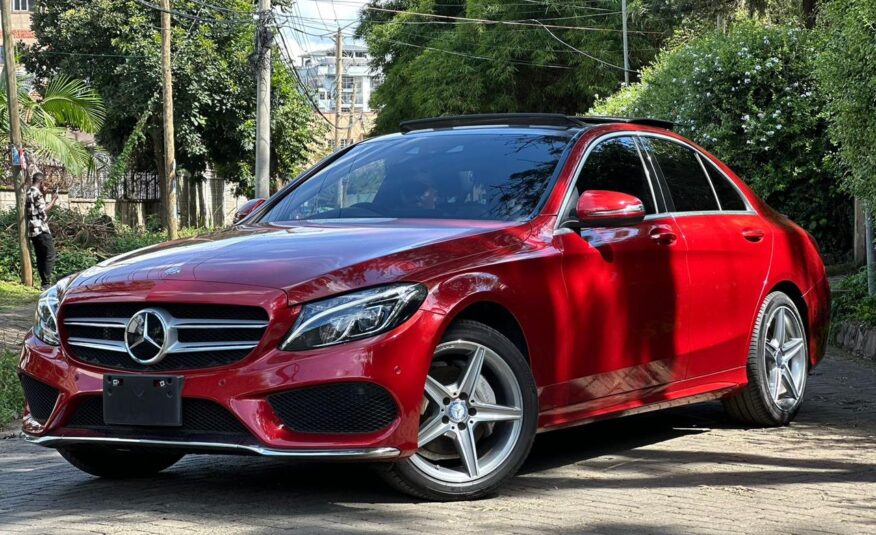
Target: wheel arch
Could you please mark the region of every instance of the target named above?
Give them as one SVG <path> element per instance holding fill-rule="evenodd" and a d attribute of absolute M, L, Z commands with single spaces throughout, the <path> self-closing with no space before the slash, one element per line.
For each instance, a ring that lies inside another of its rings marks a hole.
<path fill-rule="evenodd" d="M 766 295 L 778 291 L 784 293 L 793 301 L 799 312 L 808 339 L 811 333 L 810 319 L 808 306 L 799 287 L 793 282 L 789 280 L 784 280 L 775 284 Z"/>
<path fill-rule="evenodd" d="M 520 323 L 514 314 L 505 306 L 496 301 L 484 296 L 482 298 L 463 304 L 449 316 L 445 327 L 445 331 L 456 322 L 462 320 L 476 321 L 492 328 L 506 336 L 521 352 L 531 367 L 530 352 L 525 333 Z"/>

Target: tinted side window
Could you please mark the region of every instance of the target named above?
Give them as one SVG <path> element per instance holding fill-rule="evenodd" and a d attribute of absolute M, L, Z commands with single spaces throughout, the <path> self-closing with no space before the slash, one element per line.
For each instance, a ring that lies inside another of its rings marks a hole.
<path fill-rule="evenodd" d="M 638 150 L 632 137 L 617 137 L 600 142 L 590 153 L 583 167 L 576 186 L 576 196 L 573 200 L 569 215 L 572 215 L 577 197 L 587 190 L 607 190 L 620 192 L 635 196 L 641 200 L 645 208 L 646 214 L 652 214 L 656 212 L 653 197 L 644 168 Z"/>
<path fill-rule="evenodd" d="M 738 191 L 722 173 L 708 159 L 700 157 L 708 173 L 720 203 L 722 210 L 735 210 L 742 211 L 747 210 L 746 204 Z"/>
<path fill-rule="evenodd" d="M 674 205 L 675 211 L 683 212 L 688 211 L 714 211 L 719 209 L 715 195 L 694 151 L 677 143 L 653 138 L 649 140 L 654 154 L 668 186 Z"/>

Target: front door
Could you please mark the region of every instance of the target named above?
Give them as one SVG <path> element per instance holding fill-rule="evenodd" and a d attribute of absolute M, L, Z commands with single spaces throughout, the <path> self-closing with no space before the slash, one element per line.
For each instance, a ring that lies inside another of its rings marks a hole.
<path fill-rule="evenodd" d="M 591 228 L 580 231 L 560 230 L 555 237 L 555 244 L 563 253 L 563 274 L 574 315 L 575 332 L 568 333 L 576 357 L 564 375 L 575 378 L 567 387 L 567 406 L 591 409 L 624 401 L 624 394 L 639 391 L 636 395 L 647 396 L 649 387 L 656 387 L 683 378 L 685 366 L 678 357 L 685 349 L 687 332 L 682 324 L 688 291 L 688 276 L 685 261 L 685 244 L 674 218 L 668 214 L 660 190 L 652 186 L 650 173 L 646 169 L 638 142 L 632 135 L 603 139 L 591 151 L 582 167 L 570 205 L 573 211 L 577 197 L 586 190 L 613 190 L 633 195 L 642 200 L 648 214 L 643 222 L 631 226 L 615 228 Z"/>

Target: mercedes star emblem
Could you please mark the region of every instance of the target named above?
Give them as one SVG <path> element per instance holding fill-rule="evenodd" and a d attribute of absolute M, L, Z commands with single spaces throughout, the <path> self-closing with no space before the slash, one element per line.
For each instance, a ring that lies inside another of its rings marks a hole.
<path fill-rule="evenodd" d="M 162 360 L 172 340 L 176 338 L 173 334 L 169 315 L 164 310 L 148 308 L 138 311 L 128 322 L 125 329 L 125 346 L 130 357 L 138 363 L 145 365 L 153 364 Z"/>

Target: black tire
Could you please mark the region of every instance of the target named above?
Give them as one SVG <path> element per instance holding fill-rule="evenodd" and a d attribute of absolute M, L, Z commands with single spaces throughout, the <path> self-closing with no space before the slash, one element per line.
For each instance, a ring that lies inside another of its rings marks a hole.
<path fill-rule="evenodd" d="M 520 388 L 523 402 L 523 411 L 521 431 L 510 454 L 503 464 L 494 471 L 472 482 L 451 484 L 435 479 L 422 471 L 409 459 L 376 466 L 382 477 L 393 487 L 414 497 L 436 501 L 454 501 L 479 499 L 493 492 L 518 471 L 530 452 L 537 428 L 538 410 L 537 390 L 528 362 L 519 349 L 505 336 L 494 329 L 478 322 L 467 320 L 461 320 L 451 325 L 441 342 L 462 340 L 482 344 L 495 352 L 509 365 Z"/>
<path fill-rule="evenodd" d="M 775 427 L 787 425 L 792 421 L 801 407 L 806 384 L 805 378 L 809 371 L 808 352 L 804 326 L 803 349 L 806 368 L 800 395 L 792 407 L 783 407 L 776 403 L 770 393 L 765 350 L 766 327 L 765 322 L 778 307 L 785 307 L 793 313 L 801 325 L 805 325 L 794 302 L 783 292 L 773 292 L 766 297 L 760 309 L 751 338 L 747 363 L 747 371 L 748 383 L 740 393 L 722 400 L 726 412 L 734 420 L 745 425 L 761 427 Z"/>
<path fill-rule="evenodd" d="M 75 446 L 77 447 L 62 448 L 58 450 L 64 459 L 78 469 L 86 473 L 99 477 L 111 479 L 122 479 L 146 477 L 154 475 L 178 462 L 185 455 L 178 453 L 145 451 L 141 450 L 120 450 L 99 446 Z"/>

